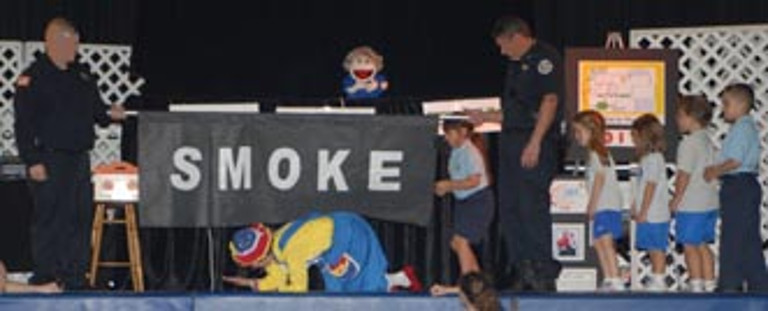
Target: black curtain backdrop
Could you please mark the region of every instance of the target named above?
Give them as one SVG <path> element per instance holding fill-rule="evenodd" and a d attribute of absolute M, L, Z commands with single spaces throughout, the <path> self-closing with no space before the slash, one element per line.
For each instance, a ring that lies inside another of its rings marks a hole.
<path fill-rule="evenodd" d="M 603 46 L 607 31 L 621 31 L 628 41 L 628 30 L 634 28 L 683 27 L 719 25 L 738 25 L 768 22 L 768 2 L 764 1 L 694 0 L 677 0 L 673 1 L 653 0 L 628 0 L 622 1 L 600 0 L 569 1 L 564 0 L 535 0 L 534 17 L 534 26 L 539 36 L 561 48 L 568 46 Z"/>
<path fill-rule="evenodd" d="M 721 0 L 580 0 L 500 0 L 478 1 L 340 0 L 328 2 L 308 0 L 213 1 L 169 0 L 0 0 L 0 39 L 19 40 L 41 40 L 44 23 L 53 16 L 66 16 L 78 24 L 83 42 L 128 44 L 133 46 L 133 70 L 147 80 L 142 97 L 129 102 L 129 109 L 164 109 L 168 102 L 259 100 L 272 110 L 275 103 L 314 103 L 327 101 L 340 95 L 341 63 L 346 52 L 357 45 L 369 44 L 385 56 L 385 71 L 391 82 L 389 97 L 401 102 L 394 113 L 418 113 L 418 99 L 496 95 L 501 86 L 504 63 L 488 34 L 494 18 L 506 14 L 516 14 L 530 21 L 538 37 L 562 49 L 567 46 L 602 46 L 607 31 L 646 27 L 669 27 L 761 23 L 768 22 L 768 2 Z M 160 290 L 205 290 L 210 288 L 208 250 L 214 247 L 214 275 L 239 273 L 226 254 L 225 243 L 232 229 L 219 229 L 210 232 L 189 229 L 167 230 L 141 230 L 148 288 Z M 454 280 L 456 266 L 447 247 L 446 224 L 450 216 L 450 201 L 436 201 L 435 220 L 429 229 L 372 221 L 394 269 L 405 263 L 416 264 L 426 282 Z M 490 242 L 481 250 L 486 267 L 503 281 L 503 250 L 499 246 L 498 224 L 494 224 Z M 11 237 L 19 233 L 18 220 L 29 216 L 29 208 L 6 209 L 0 220 L 0 235 Z M 1 198 L 17 206 L 28 206 L 30 201 L 24 192 L 13 190 Z M 106 251 L 108 256 L 122 256 L 120 230 L 112 230 L 116 246 Z M 19 250 L 4 242 L 0 249 L 0 259 L 29 257 L 6 255 Z M 125 286 L 123 274 L 103 274 L 105 279 L 117 280 L 113 287 Z M 491 156 L 495 149 L 495 140 L 490 136 Z M 25 268 L 24 261 L 15 261 L 16 268 Z M 214 280 L 213 288 L 221 289 L 221 285 Z M 497 159 L 492 156 L 491 165 L 495 168 Z M 438 173 L 444 175 L 444 161 Z M 123 153 L 130 159 L 135 152 Z M 0 186 L 19 187 L 19 183 Z"/>
<path fill-rule="evenodd" d="M 768 1 L 693 0 L 664 1 L 660 0 L 503 0 L 475 1 L 339 0 L 328 3 L 308 0 L 268 0 L 256 1 L 234 0 L 204 1 L 176 0 L 0 0 L 0 39 L 40 40 L 45 21 L 54 16 L 66 16 L 78 24 L 84 42 L 132 44 L 134 48 L 133 69 L 149 81 L 143 93 L 157 101 L 149 106 L 162 106 L 168 101 L 178 102 L 267 98 L 324 98 L 340 96 L 339 83 L 342 76 L 341 61 L 348 50 L 360 44 L 370 44 L 385 56 L 386 72 L 391 82 L 390 96 L 441 97 L 494 95 L 500 87 L 503 62 L 487 33 L 495 18 L 505 14 L 517 14 L 530 21 L 539 37 L 561 48 L 568 46 L 602 46 L 607 31 L 644 27 L 669 27 L 768 22 Z"/>

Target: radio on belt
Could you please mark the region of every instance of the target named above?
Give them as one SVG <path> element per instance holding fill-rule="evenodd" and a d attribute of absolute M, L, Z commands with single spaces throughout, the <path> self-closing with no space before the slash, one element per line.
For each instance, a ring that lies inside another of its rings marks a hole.
<path fill-rule="evenodd" d="M 0 181 L 11 181 L 22 180 L 26 179 L 27 175 L 26 173 L 27 169 L 26 165 L 22 162 L 20 158 L 16 157 L 8 157 L 4 156 L 0 158 Z"/>

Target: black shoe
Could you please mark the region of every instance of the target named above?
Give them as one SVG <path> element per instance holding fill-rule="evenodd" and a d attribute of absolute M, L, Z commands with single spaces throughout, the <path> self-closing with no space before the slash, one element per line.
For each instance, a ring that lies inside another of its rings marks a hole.
<path fill-rule="evenodd" d="M 98 291 L 99 289 L 95 287 L 93 287 L 86 283 L 73 284 L 71 283 L 61 283 L 60 286 L 63 290 L 63 291 L 72 292 L 83 292 Z"/>
<path fill-rule="evenodd" d="M 97 289 L 89 285 L 88 279 L 83 278 L 67 278 L 69 279 L 64 279 L 61 283 L 67 291 L 92 291 Z"/>
<path fill-rule="evenodd" d="M 28 281 L 28 284 L 33 285 L 42 285 L 57 281 L 58 280 L 54 276 L 35 273 Z"/>
<path fill-rule="evenodd" d="M 518 273 L 518 284 L 515 285 L 517 291 L 531 291 L 535 289 L 535 284 L 537 281 L 537 277 L 533 261 L 528 260 L 524 260 L 515 265 Z"/>
<path fill-rule="evenodd" d="M 550 292 L 555 292 L 556 290 L 556 284 L 555 280 L 543 278 L 539 278 L 532 284 L 531 285 L 531 290 L 535 292 L 539 292 L 543 293 Z"/>
<path fill-rule="evenodd" d="M 533 279 L 532 286 L 533 290 L 537 292 L 552 292 L 556 291 L 556 281 L 559 276 L 562 266 L 559 262 L 552 260 L 545 261 L 538 261 L 534 263 L 533 268 L 536 277 Z"/>
<path fill-rule="evenodd" d="M 744 288 L 741 286 L 734 288 L 726 288 L 720 287 L 719 286 L 715 289 L 714 293 L 726 294 L 744 293 Z"/>
<path fill-rule="evenodd" d="M 511 265 L 509 268 L 505 278 L 497 280 L 498 287 L 511 291 L 522 291 L 523 287 L 522 280 L 520 276 L 519 270 L 515 265 Z"/>

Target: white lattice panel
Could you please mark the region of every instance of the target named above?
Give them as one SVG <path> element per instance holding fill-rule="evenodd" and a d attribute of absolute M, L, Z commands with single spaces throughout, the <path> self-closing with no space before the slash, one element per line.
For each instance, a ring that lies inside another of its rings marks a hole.
<path fill-rule="evenodd" d="M 14 117 L 13 104 L 13 97 L 15 90 L 14 83 L 19 74 L 22 60 L 22 43 L 17 41 L 0 41 L 0 139 L 0 155 L 16 155 L 15 142 L 15 138 L 13 128 Z"/>
<path fill-rule="evenodd" d="M 88 66 L 90 70 L 98 79 L 98 87 L 104 102 L 108 104 L 124 103 L 129 96 L 139 94 L 139 88 L 143 83 L 143 79 L 134 79 L 130 74 L 130 66 L 131 46 L 92 44 L 80 44 L 79 57 L 80 62 Z M 94 144 L 94 148 L 91 154 L 92 166 L 107 163 L 120 159 L 120 149 L 121 125 L 113 124 L 106 128 L 95 127 L 97 138 Z M 24 64 L 25 68 L 34 61 L 39 52 L 43 52 L 44 47 L 42 42 L 25 42 L 24 47 Z"/>
<path fill-rule="evenodd" d="M 681 51 L 679 62 L 680 79 L 678 89 L 681 94 L 703 94 L 710 100 L 716 103 L 715 116 L 710 129 L 712 140 L 718 150 L 729 127 L 722 119 L 722 108 L 718 95 L 723 88 L 732 83 L 741 82 L 751 84 L 755 91 L 756 101 L 756 109 L 752 112 L 760 130 L 762 150 L 760 173 L 760 181 L 763 187 L 762 220 L 761 232 L 764 240 L 768 237 L 768 164 L 768 24 L 764 25 L 689 28 L 652 29 L 632 30 L 629 35 L 631 48 L 674 49 Z M 678 289 L 681 282 L 688 278 L 682 254 L 671 249 L 668 256 L 668 284 L 674 289 Z M 645 282 L 651 273 L 647 255 L 640 253 L 639 258 L 632 258 L 638 262 L 635 272 L 637 282 Z M 716 255 L 717 248 L 713 246 Z"/>

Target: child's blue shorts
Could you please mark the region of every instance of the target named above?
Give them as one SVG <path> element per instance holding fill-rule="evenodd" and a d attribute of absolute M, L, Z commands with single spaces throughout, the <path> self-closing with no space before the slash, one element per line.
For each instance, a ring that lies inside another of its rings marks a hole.
<path fill-rule="evenodd" d="M 686 245 L 699 245 L 712 242 L 715 240 L 715 227 L 718 216 L 718 210 L 711 210 L 713 211 L 695 212 L 677 212 L 675 216 L 676 222 L 675 229 L 677 242 Z"/>
<path fill-rule="evenodd" d="M 659 223 L 651 223 L 645 222 L 643 223 L 638 223 L 636 229 L 636 248 L 640 250 L 655 251 L 666 251 L 668 244 L 669 222 Z"/>
<path fill-rule="evenodd" d="M 595 212 L 593 224 L 593 238 L 597 239 L 607 234 L 611 234 L 614 240 L 620 239 L 622 237 L 622 233 L 621 212 L 614 210 L 604 210 Z"/>

